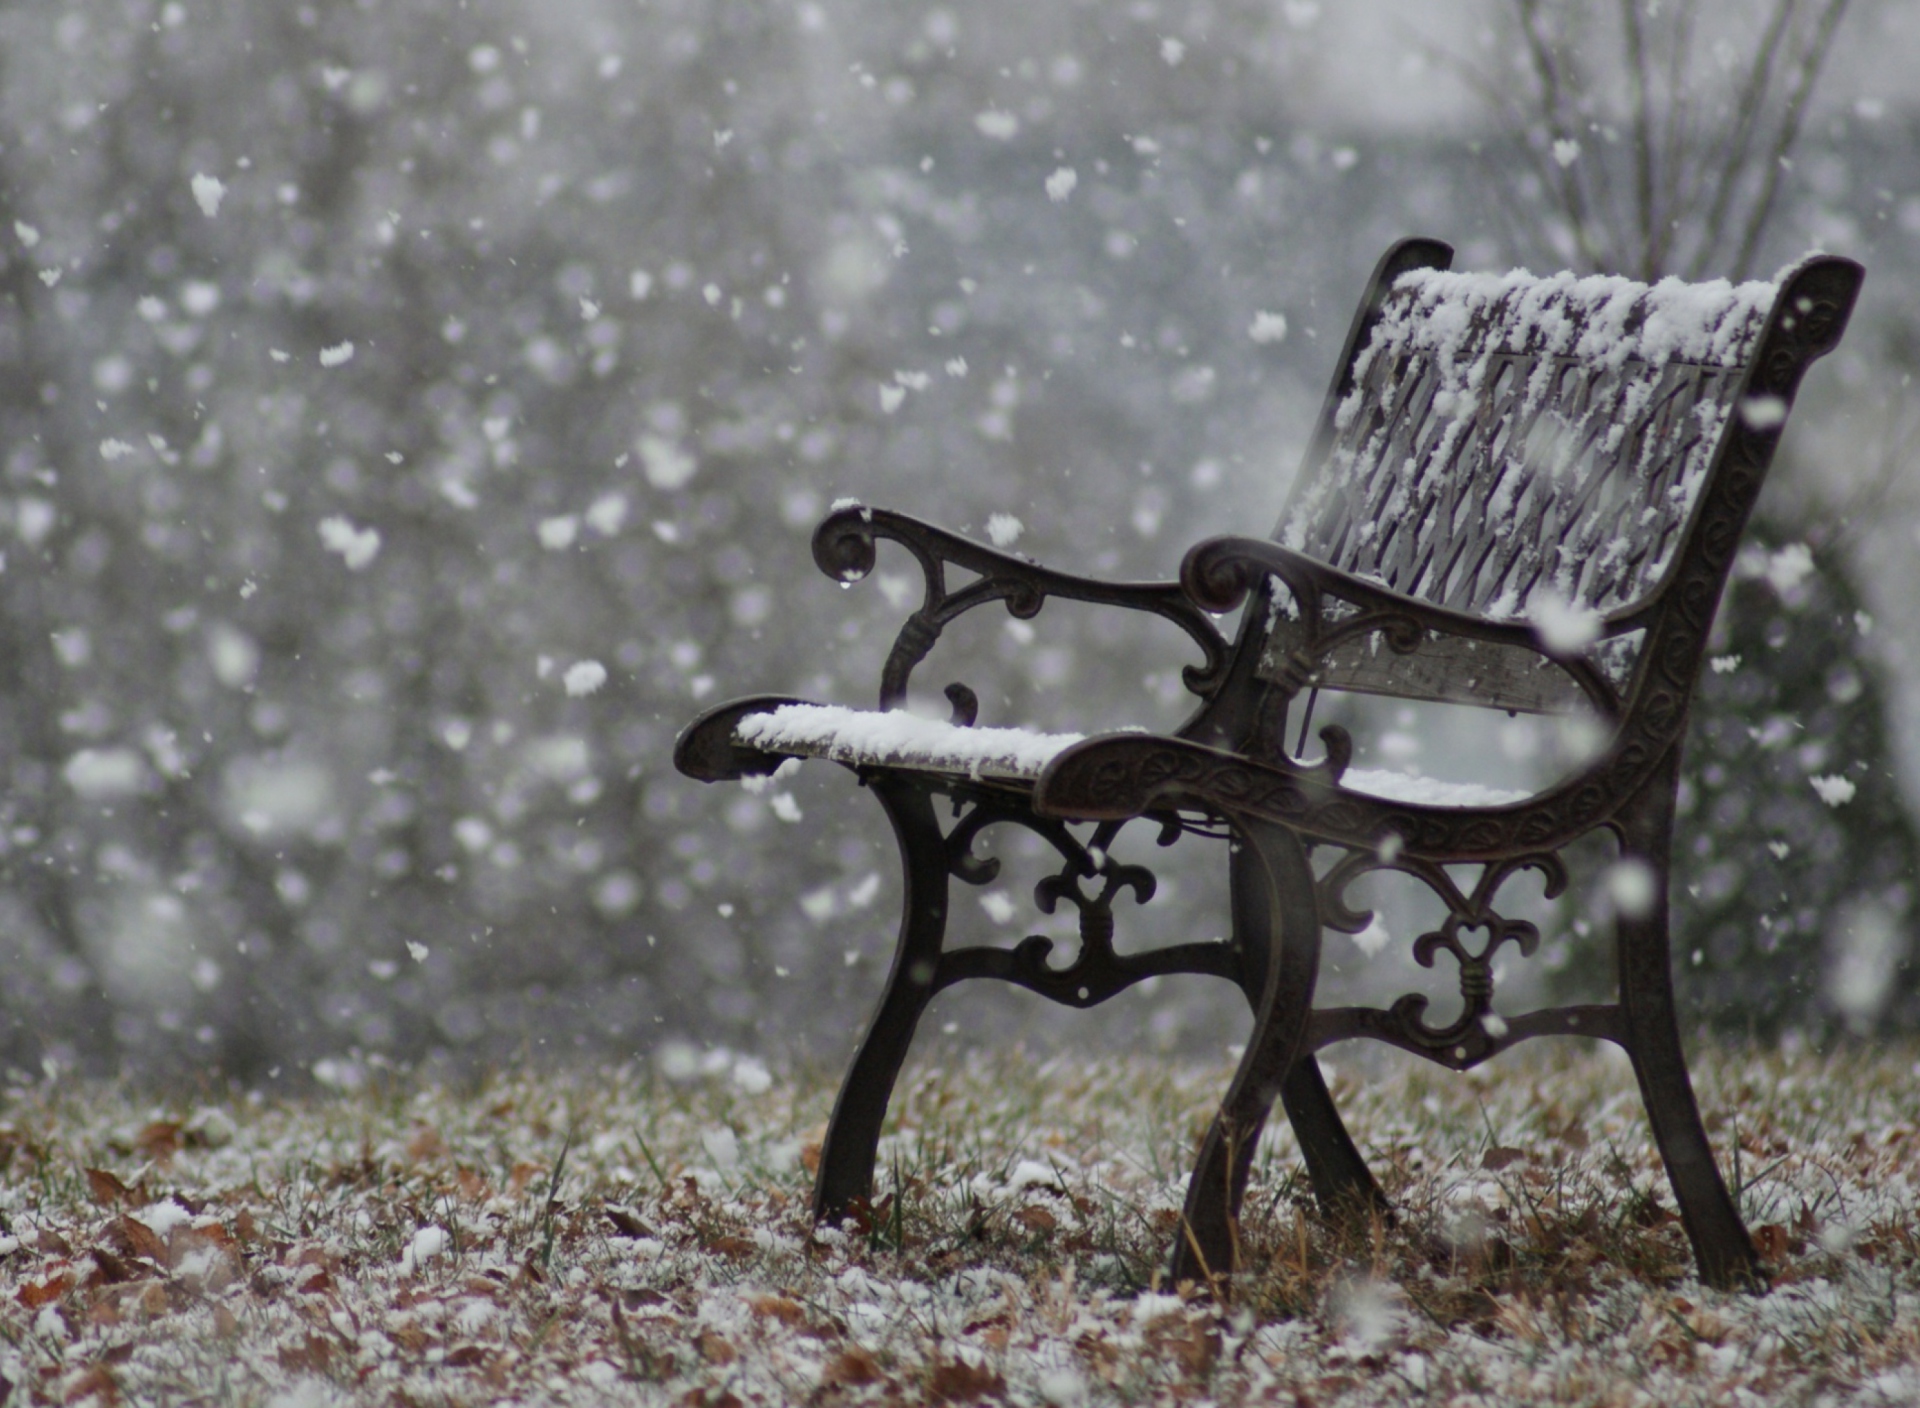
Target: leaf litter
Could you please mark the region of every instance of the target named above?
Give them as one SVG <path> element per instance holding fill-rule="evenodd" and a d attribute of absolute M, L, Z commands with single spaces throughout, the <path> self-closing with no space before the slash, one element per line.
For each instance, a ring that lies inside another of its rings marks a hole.
<path fill-rule="evenodd" d="M 1239 1232 L 1241 1273 L 1215 1297 L 1162 1279 L 1190 1157 L 1228 1072 L 1195 1061 L 956 1056 L 909 1067 L 881 1146 L 876 1195 L 838 1228 L 811 1228 L 807 1202 L 832 1088 L 805 1073 L 729 1080 L 734 1061 L 501 1077 L 454 1087 L 388 1076 L 343 1093 L 285 1100 L 210 1095 L 157 1108 L 134 1087 L 57 1082 L 12 1090 L 0 1115 L 0 1371 L 21 1403 L 218 1400 L 236 1403 L 1231 1403 L 1898 1403 L 1920 1396 L 1920 1137 L 1913 1114 L 1914 1053 L 1705 1053 L 1698 1078 L 1709 1125 L 1776 1285 L 1767 1297 L 1716 1294 L 1699 1285 L 1624 1061 L 1529 1049 L 1475 1079 L 1385 1061 L 1343 1060 L 1332 1087 L 1400 1213 L 1394 1225 L 1329 1223 L 1314 1210 L 1284 1123 L 1262 1138 Z"/>

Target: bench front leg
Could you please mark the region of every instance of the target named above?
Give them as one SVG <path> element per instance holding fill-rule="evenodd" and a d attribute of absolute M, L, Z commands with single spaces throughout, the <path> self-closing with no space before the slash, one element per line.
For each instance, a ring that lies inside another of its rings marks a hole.
<path fill-rule="evenodd" d="M 895 954 L 882 996 L 839 1091 L 823 1142 L 811 1210 L 815 1222 L 838 1223 L 858 1202 L 871 1200 L 878 1142 L 892 1092 L 921 1015 L 933 995 L 948 912 L 948 859 L 931 791 L 909 780 L 880 773 L 868 781 L 893 826 L 903 862 L 903 908 Z"/>
<path fill-rule="evenodd" d="M 1320 929 L 1313 874 L 1301 841 L 1284 827 L 1254 818 L 1235 817 L 1234 888 L 1256 887 L 1258 898 L 1235 900 L 1235 926 L 1258 926 L 1235 934 L 1249 974 L 1259 974 L 1254 1025 L 1239 1067 L 1202 1146 L 1187 1192 L 1185 1209 L 1170 1269 L 1175 1285 L 1186 1279 L 1210 1286 L 1239 1270 L 1238 1216 L 1257 1143 L 1273 1103 L 1305 1050 L 1320 951 Z"/>
<path fill-rule="evenodd" d="M 1351 1216 L 1393 1218 L 1392 1209 L 1340 1117 L 1315 1056 L 1304 1048 L 1288 1071 L 1280 1091 L 1281 1102 L 1295 1134 L 1315 1197 L 1324 1215 L 1335 1219 Z M 1249 846 L 1235 846 L 1229 860 L 1233 932 L 1240 950 L 1242 985 L 1257 1015 L 1262 998 L 1273 927 L 1263 863 Z"/>

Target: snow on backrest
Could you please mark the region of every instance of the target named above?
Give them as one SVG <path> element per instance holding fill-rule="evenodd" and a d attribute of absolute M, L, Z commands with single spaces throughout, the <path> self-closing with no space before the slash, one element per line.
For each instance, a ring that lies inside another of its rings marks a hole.
<path fill-rule="evenodd" d="M 1276 531 L 1282 545 L 1430 602 L 1488 617 L 1523 619 L 1552 602 L 1605 613 L 1637 601 L 1656 587 L 1677 550 L 1775 293 L 1773 283 L 1636 283 L 1619 277 L 1492 275 L 1416 270 L 1397 279 L 1368 343 L 1355 359 L 1352 389 L 1337 409 L 1330 452 L 1303 479 Z"/>

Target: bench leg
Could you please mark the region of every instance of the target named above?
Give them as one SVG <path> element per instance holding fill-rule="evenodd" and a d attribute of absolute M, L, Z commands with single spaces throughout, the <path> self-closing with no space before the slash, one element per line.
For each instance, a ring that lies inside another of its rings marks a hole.
<path fill-rule="evenodd" d="M 1299 1143 L 1311 1186 L 1323 1214 L 1332 1219 L 1379 1217 L 1391 1225 L 1393 1218 L 1392 1206 L 1372 1175 L 1338 1114 L 1316 1059 L 1310 1054 L 1297 1058 L 1281 1088 L 1281 1100 Z"/>
<path fill-rule="evenodd" d="M 1258 975 L 1254 1026 L 1238 1070 L 1202 1146 L 1188 1189 L 1182 1226 L 1172 1255 L 1171 1278 L 1209 1284 L 1238 1270 L 1238 1213 L 1258 1139 L 1274 1100 L 1293 1071 L 1304 1042 L 1319 959 L 1320 931 L 1313 877 L 1304 849 L 1290 831 L 1250 818 L 1235 824 L 1237 851 L 1233 863 L 1235 938 L 1250 974 Z M 1259 899 L 1237 893 L 1252 886 Z"/>
<path fill-rule="evenodd" d="M 1621 1037 L 1631 1059 L 1652 1129 L 1690 1240 L 1702 1282 L 1719 1290 L 1765 1290 L 1768 1277 L 1718 1168 L 1698 1110 L 1681 1043 L 1672 984 L 1666 881 L 1672 822 L 1672 767 L 1677 763 L 1678 749 L 1670 766 L 1659 773 L 1620 821 L 1624 855 L 1652 866 L 1657 877 L 1651 908 L 1643 915 L 1617 919 Z"/>
<path fill-rule="evenodd" d="M 879 775 L 869 783 L 891 821 L 901 853 L 904 882 L 903 909 L 894 958 L 881 999 L 839 1091 L 821 1151 L 812 1204 L 813 1220 L 837 1223 L 856 1202 L 871 1199 L 877 1147 L 891 1094 L 921 1015 L 931 998 L 947 920 L 948 896 L 947 852 L 930 793 L 897 779 Z"/>
<path fill-rule="evenodd" d="M 1335 1107 L 1316 1059 L 1311 1053 L 1299 1055 L 1282 1084 L 1280 1098 L 1298 1142 L 1317 1203 L 1328 1218 L 1339 1218 L 1355 1213 L 1392 1219 L 1391 1207 L 1360 1154 Z M 1261 862 L 1251 848 L 1240 846 L 1230 856 L 1234 932 L 1242 937 L 1243 973 L 1249 999 L 1257 1010 L 1265 980 L 1265 951 L 1257 946 L 1248 950 L 1246 936 L 1270 934 L 1271 920 Z"/>

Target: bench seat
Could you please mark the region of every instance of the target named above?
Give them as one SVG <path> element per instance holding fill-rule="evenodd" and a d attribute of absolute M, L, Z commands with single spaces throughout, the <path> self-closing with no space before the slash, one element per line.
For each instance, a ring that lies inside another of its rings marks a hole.
<path fill-rule="evenodd" d="M 762 752 L 825 759 L 857 767 L 898 768 L 990 783 L 1031 785 L 1056 755 L 1088 737 L 1078 733 L 1047 733 L 1007 727 L 965 727 L 900 711 L 869 711 L 838 706 L 792 703 L 741 719 L 733 731 L 736 744 Z M 1467 808 L 1504 806 L 1526 801 L 1533 793 L 1472 782 L 1456 782 L 1388 770 L 1349 768 L 1340 779 L 1343 788 L 1383 800 L 1421 806 Z"/>

